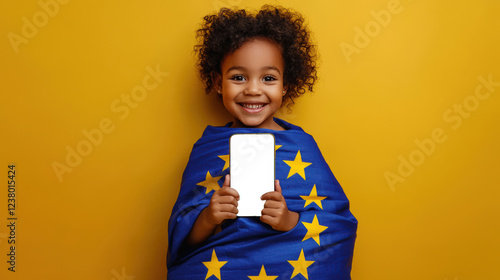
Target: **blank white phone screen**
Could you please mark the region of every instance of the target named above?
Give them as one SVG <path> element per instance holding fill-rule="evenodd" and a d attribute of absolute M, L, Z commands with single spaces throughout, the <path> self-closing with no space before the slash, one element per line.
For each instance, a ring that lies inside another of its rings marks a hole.
<path fill-rule="evenodd" d="M 275 142 L 274 135 L 269 133 L 257 133 L 253 134 L 235 134 L 230 137 L 230 186 L 239 192 L 240 199 L 238 202 L 238 216 L 260 216 L 265 202 L 259 198 L 264 194 L 274 190 L 275 168 Z"/>

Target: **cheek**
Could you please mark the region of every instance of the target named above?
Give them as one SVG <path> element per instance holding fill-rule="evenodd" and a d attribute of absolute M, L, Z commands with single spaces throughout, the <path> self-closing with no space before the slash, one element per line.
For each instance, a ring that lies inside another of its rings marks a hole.
<path fill-rule="evenodd" d="M 224 106 L 227 110 L 229 110 L 232 104 L 233 99 L 232 97 L 225 94 L 221 94 L 222 101 Z"/>
<path fill-rule="evenodd" d="M 277 107 L 278 111 L 282 106 L 283 103 L 281 98 L 277 104 L 278 105 Z"/>
<path fill-rule="evenodd" d="M 280 93 L 276 95 L 274 99 L 277 104 L 279 104 L 280 108 L 283 102 L 283 98 L 284 96 L 281 91 Z"/>
<path fill-rule="evenodd" d="M 221 94 L 221 98 L 223 103 L 226 108 L 227 108 L 227 99 L 228 101 L 227 97 L 223 94 Z"/>

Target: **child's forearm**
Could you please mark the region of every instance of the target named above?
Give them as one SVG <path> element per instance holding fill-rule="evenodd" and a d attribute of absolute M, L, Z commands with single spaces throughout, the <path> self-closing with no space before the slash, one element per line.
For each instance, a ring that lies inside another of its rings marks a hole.
<path fill-rule="evenodd" d="M 285 224 L 283 226 L 282 231 L 288 231 L 292 229 L 296 226 L 298 222 L 300 217 L 298 213 L 293 211 L 291 211 L 289 210 Z"/>
<path fill-rule="evenodd" d="M 209 223 L 206 217 L 207 209 L 206 207 L 200 214 L 196 220 L 191 230 L 186 239 L 186 245 L 190 246 L 194 246 L 199 244 L 208 239 L 214 232 L 217 225 Z"/>

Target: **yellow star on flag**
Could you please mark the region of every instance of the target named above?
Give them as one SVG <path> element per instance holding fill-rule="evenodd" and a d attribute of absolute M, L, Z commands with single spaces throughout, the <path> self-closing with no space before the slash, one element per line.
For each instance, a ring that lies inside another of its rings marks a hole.
<path fill-rule="evenodd" d="M 215 249 L 213 249 L 211 260 L 212 261 L 207 262 L 203 262 L 203 263 L 208 269 L 208 271 L 205 280 L 209 278 L 209 277 L 213 275 L 216 277 L 220 280 L 221 279 L 220 272 L 221 267 L 225 265 L 228 262 L 226 261 L 218 261 L 218 259 L 216 255 Z"/>
<path fill-rule="evenodd" d="M 307 268 L 315 262 L 313 261 L 306 261 L 305 258 L 304 254 L 303 249 L 302 249 L 300 254 L 298 260 L 294 261 L 290 260 L 288 261 L 294 268 L 291 279 L 292 278 L 293 278 L 300 273 L 301 274 L 307 279 L 308 279 L 308 277 Z"/>
<path fill-rule="evenodd" d="M 317 218 L 317 216 L 315 213 L 312 223 L 302 222 L 305 227 L 306 227 L 307 231 L 307 232 L 302 241 L 304 241 L 310 238 L 314 239 L 318 245 L 320 245 L 320 241 L 319 234 L 328 228 L 327 226 L 320 225 Z"/>
<path fill-rule="evenodd" d="M 252 280 L 273 280 L 277 278 L 279 276 L 268 276 L 265 270 L 264 266 L 263 264 L 260 272 L 258 276 L 247 276 Z"/>
<path fill-rule="evenodd" d="M 313 203 L 317 204 L 323 210 L 321 200 L 322 200 L 328 197 L 324 196 L 317 196 L 317 194 L 316 185 L 314 185 L 309 195 L 310 196 L 299 196 L 306 201 L 305 202 L 304 208 L 310 204 Z"/>
<path fill-rule="evenodd" d="M 275 145 L 275 151 L 276 151 L 283 146 L 281 145 Z"/>
<path fill-rule="evenodd" d="M 208 170 L 207 172 L 205 181 L 203 181 L 199 183 L 197 183 L 197 185 L 202 186 L 206 188 L 206 194 L 207 194 L 212 190 L 216 191 L 221 188 L 220 187 L 218 183 L 218 180 L 223 177 L 222 176 L 214 177 L 213 178 Z"/>
<path fill-rule="evenodd" d="M 222 156 L 217 156 L 220 158 L 225 161 L 224 167 L 223 167 L 222 171 L 227 170 L 225 169 L 229 168 L 229 155 L 220 155 Z"/>
<path fill-rule="evenodd" d="M 290 166 L 290 170 L 287 179 L 291 177 L 293 175 L 297 173 L 305 180 L 306 180 L 305 172 L 304 169 L 313 163 L 304 162 L 303 163 L 302 158 L 299 150 L 294 160 L 292 161 L 283 160 L 286 164 Z"/>

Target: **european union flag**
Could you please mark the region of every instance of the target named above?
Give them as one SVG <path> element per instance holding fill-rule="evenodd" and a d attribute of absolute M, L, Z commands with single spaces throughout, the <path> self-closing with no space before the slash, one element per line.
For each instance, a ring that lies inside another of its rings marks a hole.
<path fill-rule="evenodd" d="M 314 139 L 301 128 L 276 118 L 275 121 L 287 130 L 281 131 L 251 128 L 230 128 L 231 122 L 224 127 L 208 126 L 199 140 L 195 143 L 182 179 L 180 192 L 169 221 L 168 279 L 203 279 L 208 280 L 241 279 L 349 279 L 357 227 L 357 221 L 349 210 L 349 202 L 340 186 L 323 157 Z M 221 230 L 197 247 L 191 248 L 184 245 L 184 241 L 201 211 L 208 206 L 213 191 L 221 188 L 225 174 L 229 174 L 229 137 L 236 133 L 273 133 L 276 140 L 276 177 L 279 181 L 289 210 L 299 213 L 299 221 L 293 229 L 287 232 L 276 231 L 256 217 L 239 217 L 233 220 L 226 220 L 221 226 Z"/>

